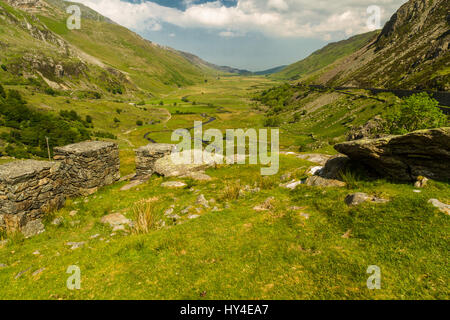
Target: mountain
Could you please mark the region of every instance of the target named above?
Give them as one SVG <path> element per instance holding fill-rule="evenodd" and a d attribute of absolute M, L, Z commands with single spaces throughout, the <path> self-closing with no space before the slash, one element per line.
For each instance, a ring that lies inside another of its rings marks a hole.
<path fill-rule="evenodd" d="M 265 70 L 256 72 L 253 72 L 254 75 L 269 75 L 281 72 L 283 70 L 288 66 L 284 65 L 282 66 L 280 66 Z"/>
<path fill-rule="evenodd" d="M 156 94 L 203 81 L 206 75 L 212 75 L 217 72 L 208 66 L 201 67 L 193 63 L 182 54 L 174 50 L 160 46 L 142 38 L 133 32 L 117 24 L 85 6 L 77 4 L 82 10 L 81 30 L 69 30 L 66 25 L 66 19 L 70 16 L 66 12 L 66 7 L 71 4 L 61 0 L 0 0 L 0 61 L 7 71 L 0 74 L 1 79 L 11 83 L 25 81 L 31 78 L 57 90 L 97 91 L 134 94 Z"/>
<path fill-rule="evenodd" d="M 208 62 L 193 54 L 181 51 L 176 51 L 193 64 L 199 67 L 199 68 L 211 71 L 211 69 L 216 71 L 217 72 L 218 72 L 242 75 L 249 75 L 253 73 L 250 71 L 236 68 L 227 66 L 221 66 Z"/>
<path fill-rule="evenodd" d="M 281 71 L 274 74 L 274 78 L 289 80 L 296 80 L 311 75 L 335 62 L 340 59 L 345 57 L 355 52 L 368 44 L 370 40 L 374 38 L 378 32 L 374 31 L 360 35 L 358 35 L 342 41 L 331 43 L 302 60 L 297 62 L 282 69 Z"/>
<path fill-rule="evenodd" d="M 386 24 L 380 34 L 364 47 L 332 66 L 314 81 L 315 83 L 330 86 L 372 87 L 373 88 L 430 90 L 445 91 L 450 90 L 450 23 L 449 0 L 410 0 L 399 9 Z"/>

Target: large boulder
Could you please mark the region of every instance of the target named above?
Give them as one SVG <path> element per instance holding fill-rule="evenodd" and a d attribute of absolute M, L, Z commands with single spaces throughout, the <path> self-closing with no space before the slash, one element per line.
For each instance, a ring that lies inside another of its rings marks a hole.
<path fill-rule="evenodd" d="M 189 150 L 173 153 L 157 160 L 154 165 L 154 171 L 162 176 L 171 177 L 188 176 L 190 173 L 195 172 L 202 171 L 217 164 L 221 164 L 225 161 L 223 156 L 209 153 L 205 151 L 193 149 L 195 150 Z M 197 159 L 201 161 L 194 161 Z"/>
<path fill-rule="evenodd" d="M 444 128 L 421 130 L 403 135 L 393 136 L 370 140 L 366 139 L 341 143 L 334 146 L 336 150 L 346 155 L 352 160 L 359 161 L 369 166 L 382 175 L 390 177 L 395 180 L 406 181 L 416 181 L 418 176 L 422 176 L 437 180 L 441 180 L 445 181 L 450 180 L 450 127 Z"/>

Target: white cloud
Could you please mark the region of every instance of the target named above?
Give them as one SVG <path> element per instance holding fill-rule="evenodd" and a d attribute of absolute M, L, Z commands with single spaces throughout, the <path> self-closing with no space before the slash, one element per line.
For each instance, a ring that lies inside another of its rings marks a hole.
<path fill-rule="evenodd" d="M 381 21 L 386 21 L 405 0 L 308 0 L 238 0 L 236 7 L 226 7 L 219 1 L 198 4 L 191 0 L 184 0 L 188 6 L 185 11 L 162 6 L 152 2 L 131 3 L 118 0 L 77 0 L 120 24 L 137 31 L 154 30 L 160 30 L 163 23 L 168 23 L 184 28 L 200 28 L 216 30 L 219 35 L 226 36 L 242 35 L 248 32 L 260 32 L 268 36 L 277 37 L 298 37 L 319 38 L 327 40 L 369 31 L 367 24 L 368 17 L 367 8 L 372 5 L 380 5 L 382 16 Z"/>

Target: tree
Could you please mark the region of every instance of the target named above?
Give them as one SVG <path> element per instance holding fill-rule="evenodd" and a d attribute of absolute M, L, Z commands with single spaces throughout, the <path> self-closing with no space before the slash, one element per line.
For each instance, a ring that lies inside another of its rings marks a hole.
<path fill-rule="evenodd" d="M 385 132 L 391 134 L 403 134 L 417 130 L 442 127 L 447 125 L 448 121 L 447 117 L 438 106 L 439 104 L 436 100 L 432 98 L 426 93 L 418 93 L 402 100 L 401 104 L 394 105 L 392 109 L 385 116 L 386 121 L 385 128 Z"/>

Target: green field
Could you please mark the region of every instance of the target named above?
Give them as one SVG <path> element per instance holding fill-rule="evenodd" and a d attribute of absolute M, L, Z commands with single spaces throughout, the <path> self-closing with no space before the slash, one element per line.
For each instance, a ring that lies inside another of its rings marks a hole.
<path fill-rule="evenodd" d="M 101 189 L 97 194 L 84 198 L 69 200 L 65 208 L 46 217 L 46 232 L 31 239 L 14 236 L 0 251 L 0 262 L 8 267 L 0 268 L 0 299 L 426 299 L 445 299 L 449 296 L 448 242 L 449 218 L 426 202 L 433 197 L 448 203 L 450 191 L 449 184 L 432 182 L 419 194 L 414 192 L 412 185 L 354 177 L 349 188 L 327 188 L 299 186 L 294 192 L 280 187 L 282 176 L 289 173 L 292 178 L 303 178 L 308 168 L 315 164 L 290 156 L 281 155 L 280 172 L 275 176 L 265 179 L 260 178 L 258 166 L 222 166 L 206 171 L 214 179 L 208 183 L 182 179 L 189 187 L 179 190 L 164 189 L 159 185 L 168 179 L 154 177 L 146 183 L 128 191 L 119 191 L 125 182 Z M 205 120 L 205 114 L 218 118 L 205 128 L 262 128 L 265 116 L 265 106 L 252 100 L 255 94 L 278 83 L 259 77 L 228 77 L 177 90 L 170 94 L 147 100 L 144 105 L 134 105 L 137 101 L 125 101 L 74 99 L 37 94 L 31 95 L 18 86 L 33 106 L 51 111 L 74 109 L 82 116 L 91 115 L 96 128 L 117 134 L 120 150 L 122 175 L 134 172 L 134 149 L 147 143 L 143 137 L 146 132 L 159 131 L 149 135 L 158 142 L 170 142 L 171 130 L 192 126 L 194 120 Z M 381 110 L 380 106 L 369 108 L 365 98 L 353 100 L 341 94 L 331 100 L 311 93 L 308 117 L 297 123 L 289 123 L 289 111 L 282 113 L 281 145 L 284 150 L 298 150 L 304 142 L 298 132 L 312 132 L 322 140 L 342 137 L 347 128 L 341 124 L 348 106 L 359 116 L 354 120 L 362 122 L 372 114 L 360 110 Z M 115 232 L 99 222 L 103 215 L 119 212 L 135 220 L 133 209 L 138 202 L 148 199 L 159 218 L 171 205 L 181 218 L 177 224 L 165 217 L 165 227 L 143 234 Z M 391 200 L 386 204 L 366 204 L 350 209 L 344 202 L 345 195 L 358 191 L 372 194 Z M 370 264 L 381 267 L 382 290 L 369 290 L 366 285 Z M 67 290 L 67 267 L 77 265 L 81 271 L 81 290 Z M 188 206 L 196 207 L 196 200 L 200 193 L 213 200 L 211 208 L 181 213 Z M 248 192 L 238 198 L 232 196 L 233 190 L 255 185 L 261 188 L 261 192 Z M 270 196 L 274 198 L 268 211 L 255 211 L 253 207 L 265 202 Z M 161 121 L 153 125 L 135 126 L 138 119 Z M 83 247 L 72 251 L 66 242 L 85 242 Z M 49 223 L 56 217 L 62 217 L 65 221 L 58 228 Z M 190 114 L 171 114 L 177 110 L 189 110 Z M 319 150 L 334 152 L 328 143 Z M 193 213 L 201 215 L 196 220 L 186 218 Z M 112 121 L 113 117 L 120 118 L 119 124 Z M 68 214 L 73 210 L 78 211 L 74 217 Z"/>

